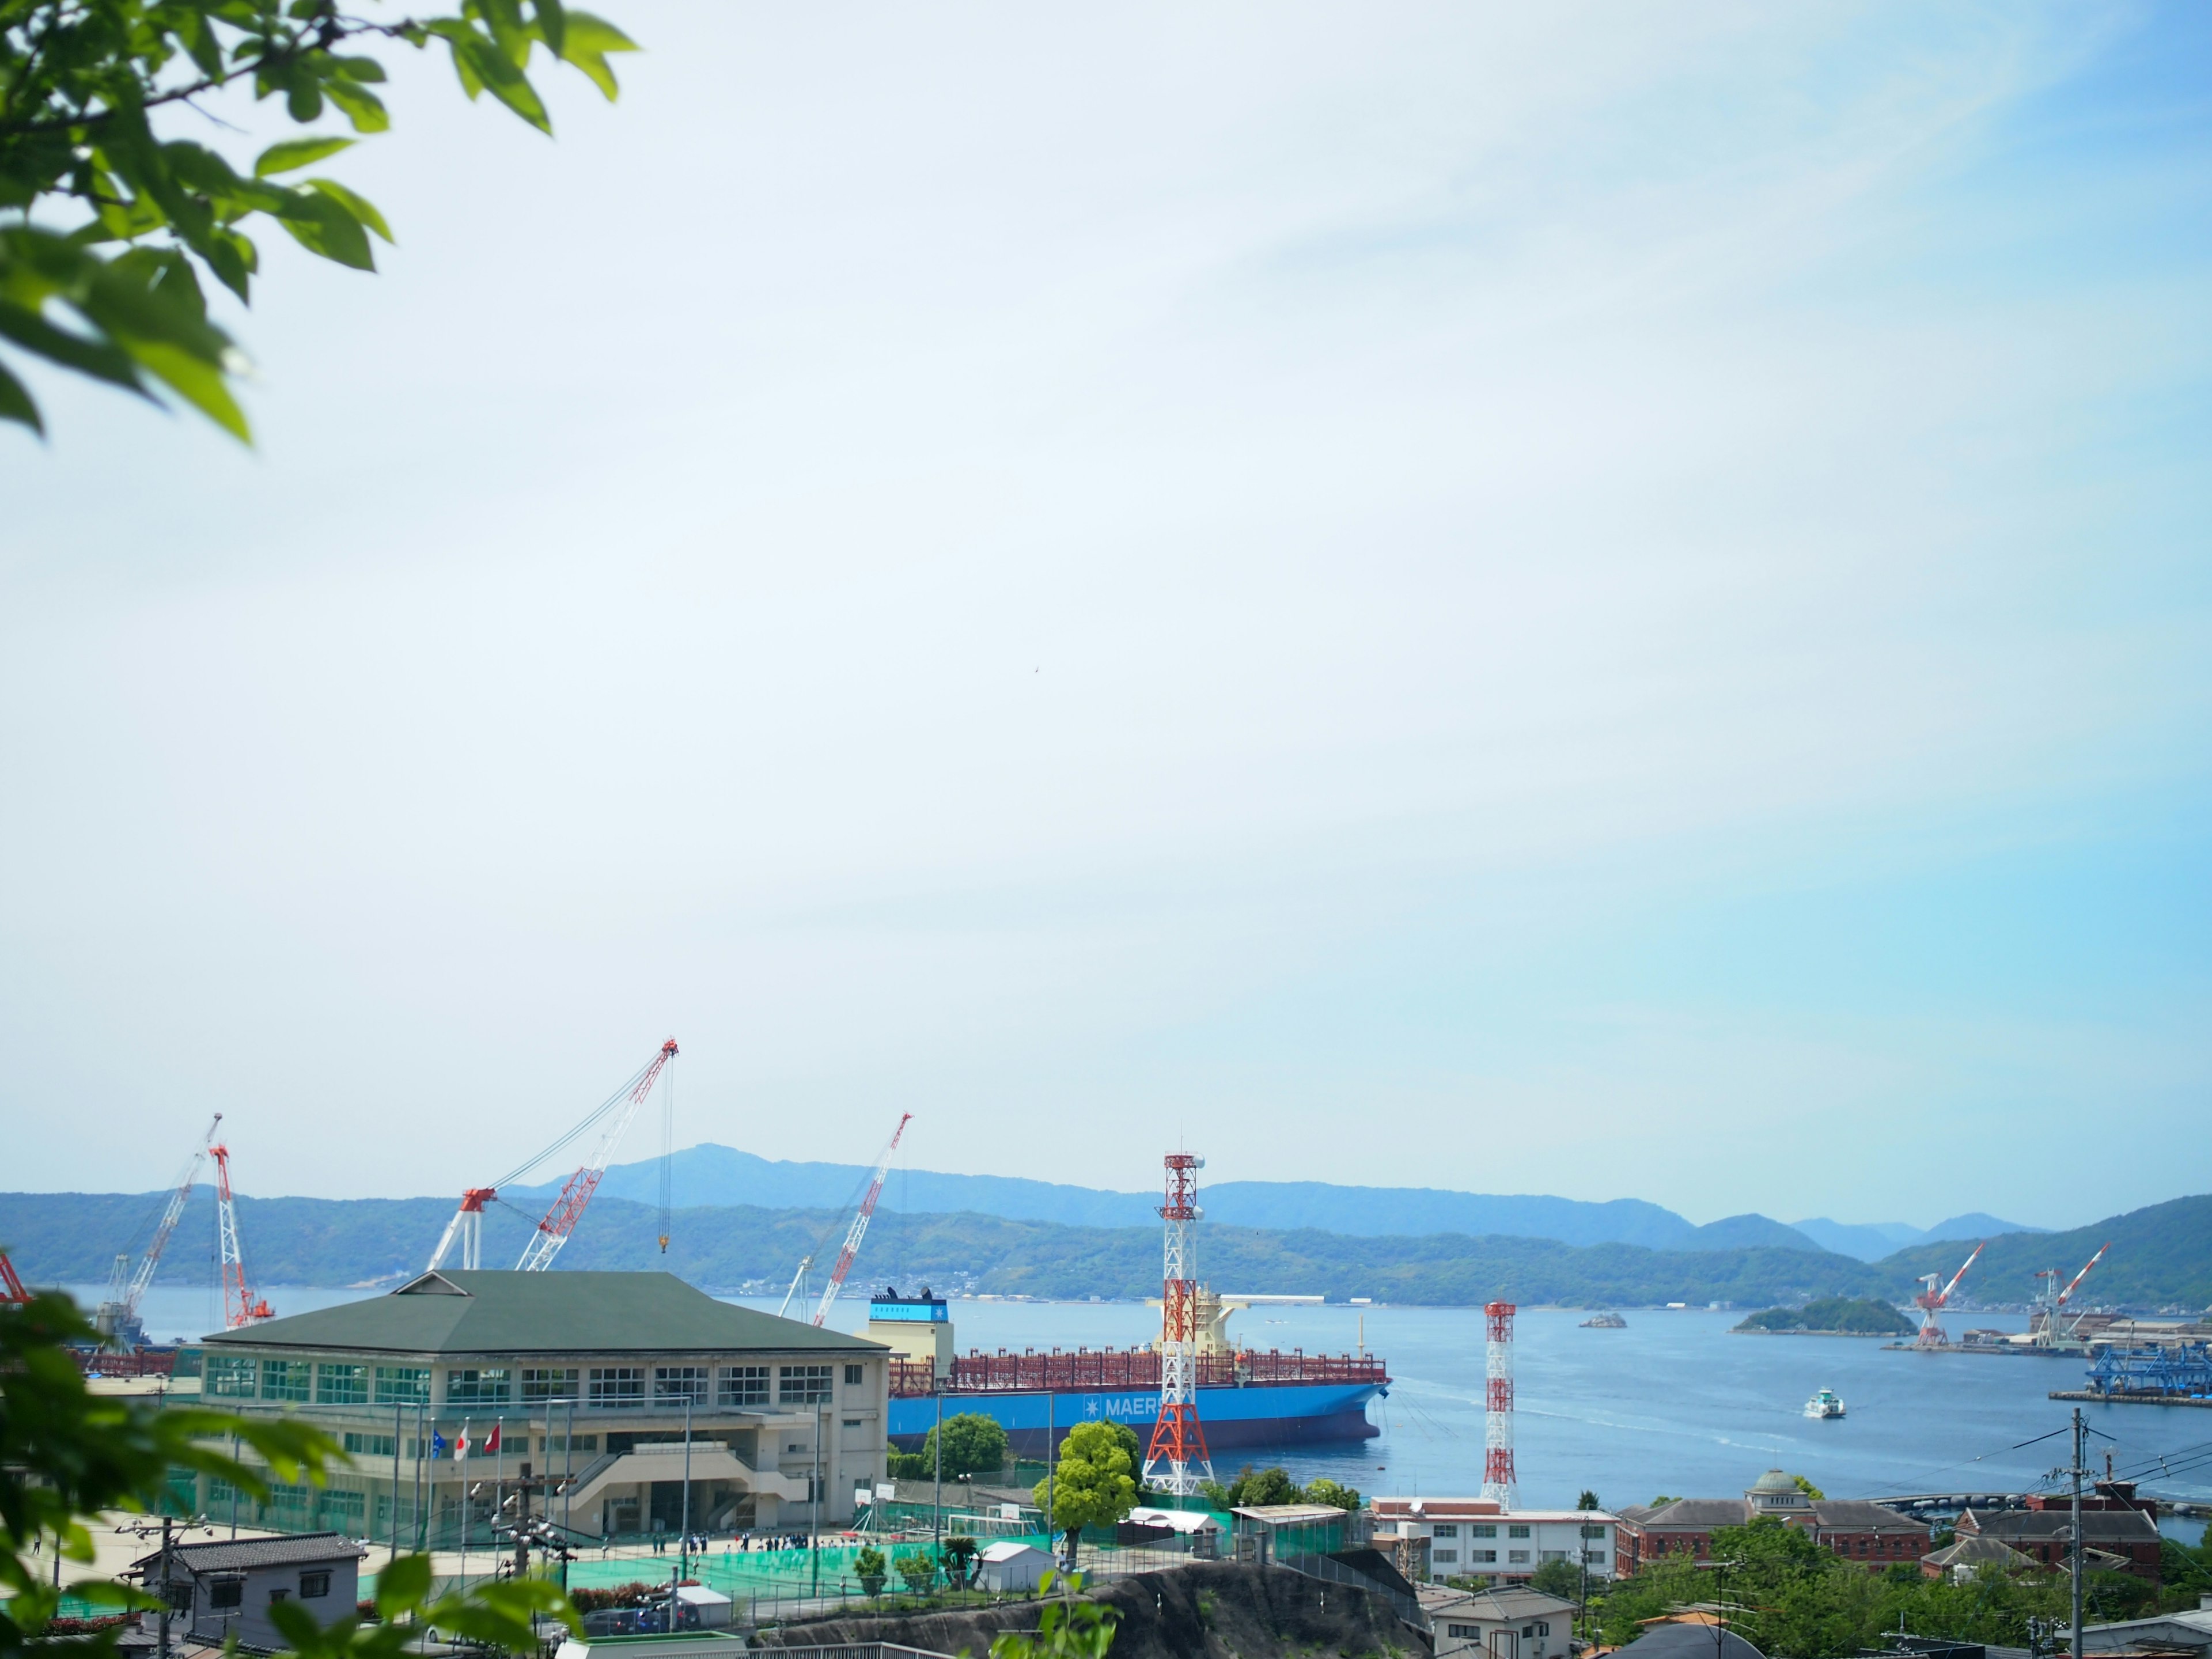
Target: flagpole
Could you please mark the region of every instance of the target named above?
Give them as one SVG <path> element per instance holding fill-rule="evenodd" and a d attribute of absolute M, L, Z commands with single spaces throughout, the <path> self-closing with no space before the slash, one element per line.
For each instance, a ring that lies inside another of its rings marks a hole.
<path fill-rule="evenodd" d="M 497 1555 L 496 1526 L 503 1510 L 503 1476 L 504 1440 L 503 1419 L 495 1419 L 494 1432 L 495 1460 L 494 1529 L 493 1535 L 495 1559 Z"/>
<path fill-rule="evenodd" d="M 460 1517 L 460 1550 L 459 1591 L 464 1595 L 466 1591 L 466 1568 L 471 1518 L 470 1494 L 465 1465 L 470 1447 L 470 1431 L 473 1419 L 465 1418 L 463 1428 L 456 1447 L 456 1458 L 459 1466 Z"/>

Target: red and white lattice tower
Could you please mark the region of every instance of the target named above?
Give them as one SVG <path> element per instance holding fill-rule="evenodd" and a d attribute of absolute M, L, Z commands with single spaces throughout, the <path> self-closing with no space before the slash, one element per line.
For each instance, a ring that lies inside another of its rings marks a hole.
<path fill-rule="evenodd" d="M 1142 1471 L 1146 1485 L 1176 1496 L 1194 1496 L 1213 1476 L 1197 1408 L 1197 1291 L 1193 1230 L 1201 1212 L 1196 1203 L 1197 1173 L 1205 1160 L 1184 1152 L 1166 1155 L 1165 1200 L 1159 1212 L 1164 1221 L 1164 1260 L 1159 1412 Z"/>
<path fill-rule="evenodd" d="M 1486 1419 L 1486 1446 L 1482 1497 L 1510 1512 L 1515 1507 L 1516 1482 L 1513 1431 L 1514 1391 L 1512 1358 L 1514 1304 L 1500 1301 L 1485 1304 L 1487 1328 Z"/>

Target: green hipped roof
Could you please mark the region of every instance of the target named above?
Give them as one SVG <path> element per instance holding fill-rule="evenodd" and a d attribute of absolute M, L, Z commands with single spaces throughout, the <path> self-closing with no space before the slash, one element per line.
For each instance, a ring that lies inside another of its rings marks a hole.
<path fill-rule="evenodd" d="M 426 1273 L 389 1294 L 208 1335 L 210 1345 L 449 1354 L 675 1352 L 721 1350 L 884 1352 L 883 1345 L 721 1302 L 668 1273 L 457 1270 Z"/>

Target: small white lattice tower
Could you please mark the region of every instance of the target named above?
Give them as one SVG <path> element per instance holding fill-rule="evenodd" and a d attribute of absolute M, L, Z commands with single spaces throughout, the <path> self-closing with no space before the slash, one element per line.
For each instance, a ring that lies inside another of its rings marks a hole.
<path fill-rule="evenodd" d="M 1486 1448 L 1482 1497 L 1510 1512 L 1516 1507 L 1516 1475 L 1513 1429 L 1514 1394 L 1512 1351 L 1515 1304 L 1500 1301 L 1485 1305 L 1487 1327 L 1486 1419 Z"/>
<path fill-rule="evenodd" d="M 1197 1291 L 1193 1230 L 1201 1212 L 1196 1204 L 1197 1170 L 1203 1168 L 1204 1159 L 1185 1153 L 1172 1153 L 1165 1158 L 1164 1245 L 1160 1407 L 1143 1468 L 1146 1485 L 1176 1496 L 1194 1496 L 1213 1477 L 1197 1409 Z"/>

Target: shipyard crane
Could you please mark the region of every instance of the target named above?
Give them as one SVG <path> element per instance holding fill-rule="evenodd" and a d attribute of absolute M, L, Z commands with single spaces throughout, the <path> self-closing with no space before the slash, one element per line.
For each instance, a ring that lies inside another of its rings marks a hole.
<path fill-rule="evenodd" d="M 0 1305 L 28 1304 L 33 1298 L 30 1292 L 27 1290 L 4 1250 L 0 1250 Z"/>
<path fill-rule="evenodd" d="M 207 1150 L 216 1163 L 219 1251 L 223 1283 L 226 1329 L 237 1329 L 273 1317 L 270 1304 L 251 1287 L 243 1255 L 229 1170 L 229 1151 L 224 1144 L 210 1144 Z"/>
<path fill-rule="evenodd" d="M 143 1345 L 144 1335 L 138 1311 L 162 1255 L 185 1211 L 222 1115 L 216 1113 L 202 1141 L 173 1184 L 171 1193 L 150 1238 L 134 1270 L 128 1249 L 115 1257 L 107 1297 L 96 1305 L 94 1321 L 97 1329 L 111 1346 L 124 1351 Z"/>
<path fill-rule="evenodd" d="M 2051 1293 L 2057 1280 L 2057 1270 L 2042 1270 L 2033 1276 L 2045 1281 L 2041 1298 L 2044 1320 L 2039 1346 L 2052 1346 L 2062 1339 L 2058 1325 L 2061 1311 L 2079 1285 L 2110 1249 L 2111 1241 L 2102 1245 L 2065 1286 L 2054 1296 Z M 2064 1335 L 2070 1337 L 2073 1334 L 2070 1327 Z"/>
<path fill-rule="evenodd" d="M 1981 1241 L 1946 1285 L 1939 1273 L 1921 1276 L 1922 1291 L 1913 1299 L 1923 1311 L 1923 1320 L 1913 1346 L 1924 1350 L 1948 1346 L 1948 1340 L 1936 1316 L 1985 1247 L 1987 1241 Z"/>
<path fill-rule="evenodd" d="M 491 1185 L 465 1188 L 459 1206 L 427 1265 L 428 1272 L 440 1269 L 457 1244 L 459 1248 L 459 1268 L 475 1269 L 481 1266 L 481 1222 L 487 1206 L 500 1200 L 499 1192 L 583 1138 L 596 1127 L 605 1131 L 590 1162 L 578 1168 L 534 1231 L 516 1268 L 538 1271 L 548 1267 L 575 1226 L 629 1126 L 678 1048 L 672 1036 L 637 1073 L 561 1136 Z"/>
<path fill-rule="evenodd" d="M 852 1267 L 881 1194 L 890 1165 L 912 1113 L 903 1113 L 873 1171 L 872 1177 L 853 1221 L 811 1321 L 814 1327 L 822 1327 Z"/>

